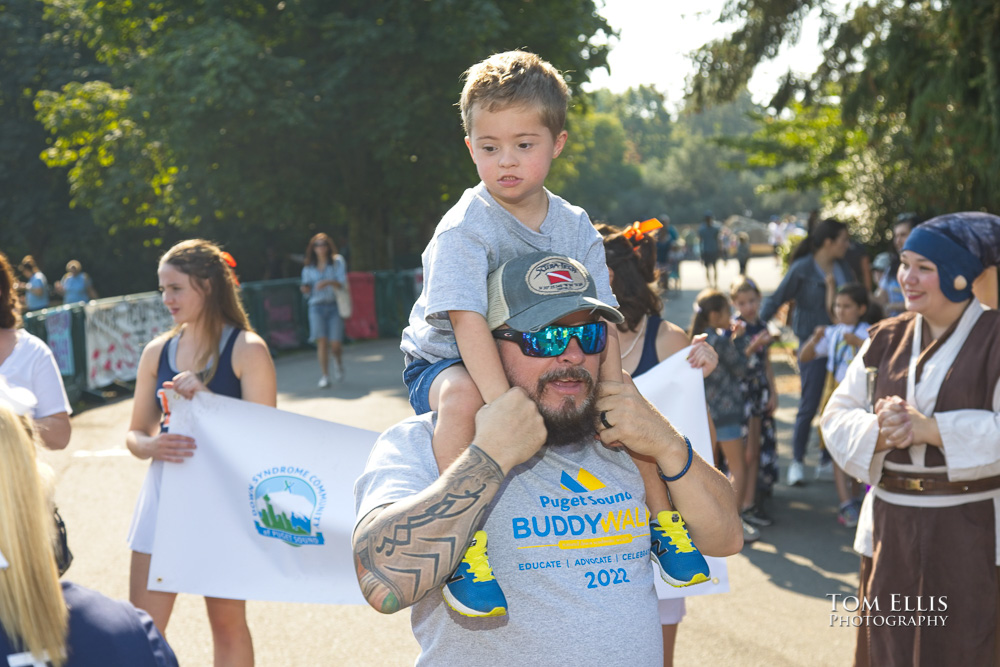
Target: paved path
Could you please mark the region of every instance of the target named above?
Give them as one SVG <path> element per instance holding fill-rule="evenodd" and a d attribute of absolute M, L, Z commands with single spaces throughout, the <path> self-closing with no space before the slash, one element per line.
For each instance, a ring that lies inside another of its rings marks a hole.
<path fill-rule="evenodd" d="M 688 615 L 680 627 L 676 657 L 678 665 L 832 665 L 849 663 L 855 631 L 845 628 L 831 628 L 829 594 L 855 592 L 858 560 L 850 548 L 853 534 L 835 521 L 835 495 L 832 483 L 820 481 L 797 490 L 778 485 L 770 507 L 777 524 L 765 530 L 761 540 L 729 560 L 732 593 L 688 600 Z M 67 524 L 76 559 L 67 578 L 115 597 L 127 598 L 129 555 L 124 538 L 147 465 L 130 456 L 123 446 L 131 409 L 130 398 L 85 411 L 73 418 L 73 442 L 65 452 L 45 454 L 58 473 L 58 504 Z M 248 614 L 260 667 L 347 665 L 411 665 L 418 652 L 405 612 L 387 617 L 364 607 L 249 602 Z M 316 365 L 312 353 L 293 353 L 277 359 L 280 409 L 379 431 L 411 414 L 400 377 L 401 363 L 396 340 L 377 340 L 346 347 L 347 381 L 328 390 L 316 389 Z M 211 639 L 201 597 L 180 595 L 167 635 L 184 666 L 211 666 Z M 667 319 L 687 328 L 694 298 L 705 282 L 704 271 L 694 261 L 682 264 L 682 292 L 672 294 L 666 306 Z M 779 414 L 782 463 L 786 463 L 790 450 L 788 439 L 797 396 L 790 393 L 781 397 Z M 751 259 L 750 272 L 768 294 L 781 277 L 770 258 Z M 720 272 L 720 283 L 727 286 L 736 275 L 736 262 L 731 260 Z M 794 375 L 785 366 L 789 386 L 795 388 Z M 614 632 L 615 619 L 609 619 L 606 632 Z M 817 458 L 813 449 L 806 463 Z"/>

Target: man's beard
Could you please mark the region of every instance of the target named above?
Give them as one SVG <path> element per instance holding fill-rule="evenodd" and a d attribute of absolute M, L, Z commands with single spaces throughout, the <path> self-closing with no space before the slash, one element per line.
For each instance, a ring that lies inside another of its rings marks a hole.
<path fill-rule="evenodd" d="M 596 402 L 597 387 L 590 373 L 584 368 L 578 366 L 570 368 L 550 371 L 539 378 L 535 391 L 531 396 L 538 406 L 548 433 L 546 444 L 550 446 L 560 446 L 592 440 L 596 432 L 596 421 L 597 417 Z M 540 402 L 547 384 L 559 380 L 576 380 L 585 382 L 587 386 L 587 393 L 582 403 L 577 407 L 572 397 L 566 397 L 562 405 L 556 408 L 544 407 Z"/>

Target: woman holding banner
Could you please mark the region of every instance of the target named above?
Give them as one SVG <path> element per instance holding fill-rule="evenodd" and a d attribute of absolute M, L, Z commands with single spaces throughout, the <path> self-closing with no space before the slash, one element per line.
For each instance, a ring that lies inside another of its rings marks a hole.
<path fill-rule="evenodd" d="M 161 632 L 165 632 L 177 594 L 147 589 L 163 466 L 167 463 L 180 464 L 195 453 L 196 443 L 189 437 L 169 432 L 168 389 L 190 400 L 197 391 L 208 391 L 271 406 L 276 405 L 276 379 L 274 366 L 265 341 L 253 331 L 239 298 L 232 257 L 207 240 L 188 240 L 175 245 L 160 260 L 158 274 L 163 303 L 170 312 L 176 327 L 150 342 L 144 349 L 138 367 L 132 418 L 127 439 L 128 449 L 140 459 L 153 459 L 134 512 L 129 538 L 132 555 L 130 582 L 130 601 L 150 614 Z M 215 667 L 254 665 L 252 641 L 246 621 L 244 600 L 205 598 L 214 641 Z"/>

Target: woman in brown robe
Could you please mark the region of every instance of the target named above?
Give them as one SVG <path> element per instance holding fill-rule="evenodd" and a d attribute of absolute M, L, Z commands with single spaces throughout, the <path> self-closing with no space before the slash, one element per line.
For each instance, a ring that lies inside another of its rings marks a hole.
<path fill-rule="evenodd" d="M 845 472 L 872 485 L 863 505 L 854 547 L 862 556 L 855 665 L 990 665 L 998 662 L 998 523 L 1000 504 L 1000 312 L 988 310 L 972 295 L 971 285 L 984 268 L 1000 261 L 1000 217 L 978 213 L 959 213 L 938 217 L 916 228 L 903 248 L 898 276 L 906 301 L 907 312 L 876 324 L 823 413 L 822 430 L 832 456 Z"/>

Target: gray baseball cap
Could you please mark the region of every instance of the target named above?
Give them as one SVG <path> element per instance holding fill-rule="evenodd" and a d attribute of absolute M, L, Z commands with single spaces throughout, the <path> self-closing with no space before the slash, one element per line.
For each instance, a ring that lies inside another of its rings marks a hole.
<path fill-rule="evenodd" d="M 588 271 L 580 262 L 565 256 L 542 251 L 520 256 L 507 262 L 488 277 L 488 327 L 493 330 L 505 324 L 518 331 L 537 331 L 570 314 L 582 311 L 596 312 L 613 323 L 621 323 L 624 319 L 619 311 L 598 299 L 595 285 Z"/>

